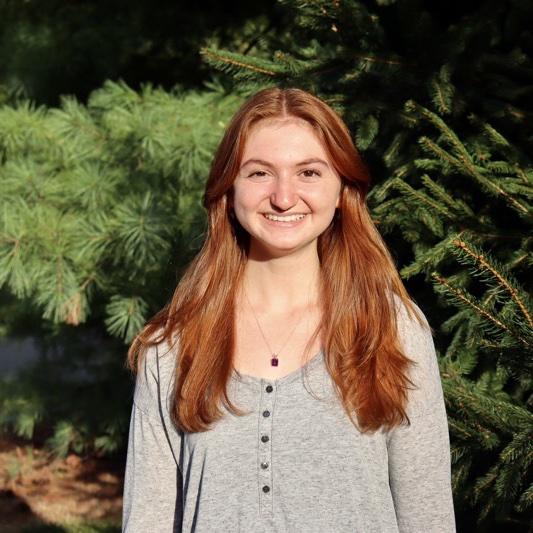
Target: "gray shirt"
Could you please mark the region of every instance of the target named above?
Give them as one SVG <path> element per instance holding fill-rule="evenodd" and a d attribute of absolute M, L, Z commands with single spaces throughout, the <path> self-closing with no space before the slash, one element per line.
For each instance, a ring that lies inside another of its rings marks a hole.
<path fill-rule="evenodd" d="M 399 328 L 406 355 L 416 363 L 410 373 L 417 389 L 410 391 L 408 413 L 411 424 L 367 435 L 358 431 L 347 416 L 337 397 L 322 354 L 318 354 L 302 368 L 279 380 L 265 380 L 234 373 L 229 384 L 230 395 L 236 406 L 246 411 L 244 417 L 228 413 L 206 433 L 182 433 L 173 426 L 169 412 L 176 352 L 162 345 L 150 349 L 137 379 L 131 422 L 124 494 L 123 530 L 129 533 L 178 531 L 203 533 L 256 532 L 326 533 L 453 532 L 455 528 L 450 481 L 450 461 L 448 431 L 437 362 L 430 332 L 401 313 Z"/>

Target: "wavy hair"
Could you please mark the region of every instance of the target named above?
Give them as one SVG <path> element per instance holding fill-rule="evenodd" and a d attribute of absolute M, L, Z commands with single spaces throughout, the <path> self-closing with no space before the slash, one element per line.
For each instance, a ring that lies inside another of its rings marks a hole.
<path fill-rule="evenodd" d="M 223 405 L 238 415 L 243 413 L 229 399 L 227 387 L 232 370 L 232 356 L 234 349 L 235 296 L 241 284 L 248 251 L 248 236 L 230 212 L 228 197 L 240 166 L 245 144 L 253 127 L 263 119 L 300 119 L 310 124 L 342 180 L 340 207 L 330 226 L 318 239 L 318 250 L 321 267 L 320 287 L 323 310 L 320 331 L 324 344 L 327 367 L 347 414 L 361 431 L 370 432 L 383 428 L 387 430 L 408 421 L 406 410 L 410 382 L 408 373 L 411 362 L 403 351 L 398 334 L 397 319 L 399 306 L 403 304 L 411 315 L 417 316 L 390 255 L 370 216 L 366 203 L 371 178 L 343 121 L 327 104 L 304 90 L 272 88 L 258 92 L 246 101 L 228 125 L 214 158 L 203 198 L 208 221 L 205 241 L 199 253 L 187 268 L 175 291 L 172 301 L 153 318 L 134 341 L 127 356 L 130 367 L 137 370 L 146 347 L 164 342 L 179 345 L 175 374 L 172 416 L 177 427 L 189 432 L 205 431 L 223 416 Z"/>

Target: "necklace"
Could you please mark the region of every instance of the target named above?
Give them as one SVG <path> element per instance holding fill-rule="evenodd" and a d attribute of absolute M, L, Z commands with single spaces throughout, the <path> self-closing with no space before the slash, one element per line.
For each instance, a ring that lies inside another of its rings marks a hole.
<path fill-rule="evenodd" d="M 279 362 L 278 356 L 286 345 L 292 336 L 294 332 L 302 320 L 302 315 L 281 347 L 277 352 L 274 352 L 270 346 L 264 334 L 254 310 L 248 297 L 246 289 L 244 287 L 244 292 L 246 299 L 254 317 L 256 323 L 263 339 L 271 354 L 271 366 L 276 367 L 278 366 Z"/>

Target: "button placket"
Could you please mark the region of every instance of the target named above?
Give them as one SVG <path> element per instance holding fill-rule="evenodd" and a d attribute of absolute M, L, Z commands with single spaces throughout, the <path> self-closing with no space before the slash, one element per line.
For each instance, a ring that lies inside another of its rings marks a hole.
<path fill-rule="evenodd" d="M 259 408 L 259 450 L 257 467 L 259 479 L 259 496 L 261 513 L 272 513 L 273 509 L 272 463 L 272 428 L 276 390 L 274 385 L 266 381 L 262 381 L 261 402 Z"/>

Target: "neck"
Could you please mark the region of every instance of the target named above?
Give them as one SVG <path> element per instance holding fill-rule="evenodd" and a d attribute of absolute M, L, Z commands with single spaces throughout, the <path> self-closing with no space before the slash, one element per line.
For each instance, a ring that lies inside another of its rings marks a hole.
<path fill-rule="evenodd" d="M 257 261 L 250 258 L 246 264 L 243 282 L 251 302 L 261 302 L 262 309 L 285 310 L 303 305 L 316 304 L 318 295 L 320 268 L 318 256 L 304 260 L 292 257 L 283 257 L 265 261 Z"/>

